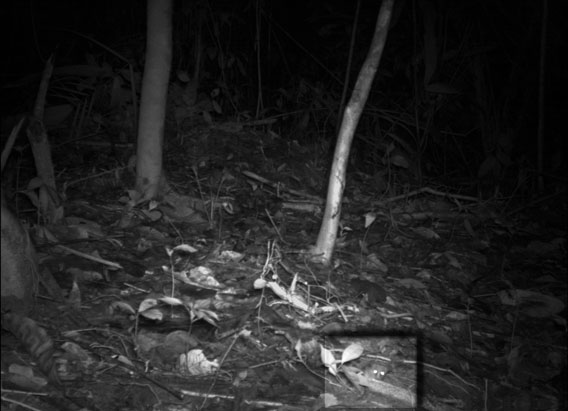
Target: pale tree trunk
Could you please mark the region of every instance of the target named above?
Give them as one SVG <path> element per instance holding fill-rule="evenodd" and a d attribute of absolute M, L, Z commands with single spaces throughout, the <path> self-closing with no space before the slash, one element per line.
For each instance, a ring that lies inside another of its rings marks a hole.
<path fill-rule="evenodd" d="M 346 181 L 346 172 L 351 145 L 357 125 L 370 91 L 374 77 L 378 68 L 388 33 L 392 12 L 394 0 L 383 0 L 379 13 L 371 46 L 368 54 L 360 72 L 350 100 L 344 112 L 343 118 L 339 132 L 329 179 L 326 206 L 316 245 L 311 251 L 313 258 L 324 264 L 329 264 L 332 259 L 341 212 L 341 204 Z"/>
<path fill-rule="evenodd" d="M 168 87 L 171 63 L 172 47 L 172 0 L 147 0 L 147 45 L 145 65 L 141 93 L 140 118 L 137 142 L 137 168 L 136 191 L 142 197 L 138 200 L 154 198 L 159 191 L 162 174 L 162 152 Z"/>

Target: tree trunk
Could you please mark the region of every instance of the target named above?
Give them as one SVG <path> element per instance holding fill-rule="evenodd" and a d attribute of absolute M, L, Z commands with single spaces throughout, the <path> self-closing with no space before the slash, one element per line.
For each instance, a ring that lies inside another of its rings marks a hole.
<path fill-rule="evenodd" d="M 345 110 L 340 128 L 328 185 L 328 191 L 325 210 L 317 242 L 311 253 L 316 260 L 326 265 L 331 262 L 341 213 L 341 204 L 346 181 L 346 172 L 350 150 L 354 134 L 360 117 L 369 94 L 375 74 L 378 68 L 386 40 L 391 18 L 394 0 L 383 0 L 379 13 L 373 38 L 370 49 L 359 75 L 350 100 Z"/>
<path fill-rule="evenodd" d="M 154 198 L 158 192 L 162 175 L 162 152 L 168 87 L 171 63 L 172 47 L 172 0 L 147 0 L 147 44 L 146 57 L 141 94 L 140 119 L 139 123 L 136 167 L 137 171 L 136 190 L 141 196 L 140 200 Z"/>

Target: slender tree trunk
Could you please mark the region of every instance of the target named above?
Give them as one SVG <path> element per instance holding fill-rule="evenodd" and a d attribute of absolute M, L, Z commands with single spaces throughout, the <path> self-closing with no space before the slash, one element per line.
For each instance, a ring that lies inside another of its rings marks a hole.
<path fill-rule="evenodd" d="M 137 170 L 136 191 L 141 195 L 141 199 L 149 199 L 154 197 L 158 192 L 162 175 L 162 152 L 168 87 L 171 64 L 172 46 L 172 0 L 147 0 L 147 44 L 146 57 L 141 94 L 141 101 L 137 151 Z"/>
<path fill-rule="evenodd" d="M 311 251 L 314 258 L 324 264 L 329 264 L 332 258 L 341 212 L 341 204 L 346 181 L 346 172 L 351 145 L 357 125 L 370 91 L 374 77 L 378 68 L 386 40 L 391 18 L 394 0 L 383 0 L 379 13 L 371 46 L 356 83 L 350 100 L 345 110 L 337 141 L 332 167 L 329 179 L 326 206 L 322 223 L 316 245 Z"/>

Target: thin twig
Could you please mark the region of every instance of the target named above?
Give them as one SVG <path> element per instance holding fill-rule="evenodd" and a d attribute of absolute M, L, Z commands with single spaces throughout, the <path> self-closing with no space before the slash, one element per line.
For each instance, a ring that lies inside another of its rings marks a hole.
<path fill-rule="evenodd" d="M 124 269 L 120 264 L 113 262 L 81 252 L 75 250 L 62 245 L 57 245 L 56 248 L 78 256 L 110 267 L 118 269 Z"/>

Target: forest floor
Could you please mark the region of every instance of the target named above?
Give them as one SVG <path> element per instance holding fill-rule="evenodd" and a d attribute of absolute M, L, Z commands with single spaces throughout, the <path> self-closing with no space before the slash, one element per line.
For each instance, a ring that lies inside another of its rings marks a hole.
<path fill-rule="evenodd" d="M 394 168 L 369 175 L 350 165 L 343 203 L 340 231 L 331 266 L 313 263 L 308 250 L 315 243 L 324 210 L 330 155 L 316 144 L 304 144 L 278 138 L 274 133 L 240 127 L 202 127 L 166 141 L 165 173 L 171 189 L 154 202 L 128 207 L 128 190 L 133 184 L 133 171 L 125 165 L 132 146 L 78 146 L 53 153 L 60 184 L 66 183 L 65 224 L 33 230 L 41 267 L 50 270 L 66 299 L 54 302 L 41 287 L 31 319 L 45 331 L 38 340 L 54 345 L 49 359 L 33 357 L 42 350 L 4 330 L 2 334 L 2 409 L 82 410 L 247 410 L 251 409 L 314 410 L 326 407 L 419 408 L 434 410 L 566 410 L 566 303 L 567 297 L 566 204 L 561 196 L 523 202 L 497 197 L 481 200 L 475 194 L 431 181 L 416 181 L 406 169 Z M 50 379 L 36 365 L 48 362 L 53 369 Z"/>

